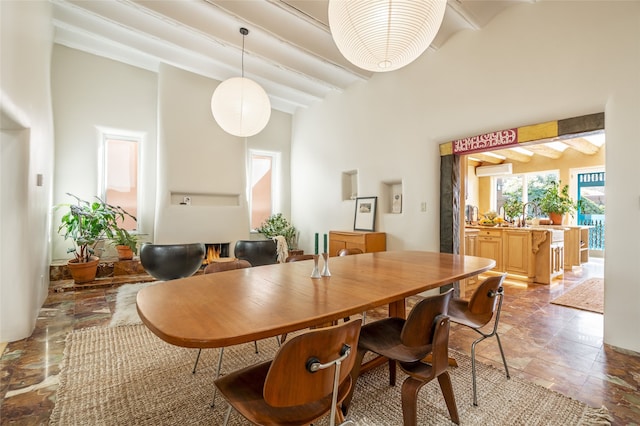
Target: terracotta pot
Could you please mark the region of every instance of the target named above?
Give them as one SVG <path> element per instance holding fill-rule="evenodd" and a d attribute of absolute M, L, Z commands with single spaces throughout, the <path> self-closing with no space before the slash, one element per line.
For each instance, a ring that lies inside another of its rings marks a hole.
<path fill-rule="evenodd" d="M 90 282 L 95 280 L 96 275 L 99 261 L 99 257 L 92 256 L 90 261 L 86 262 L 79 262 L 75 259 L 69 260 L 67 265 L 74 280 L 74 282 L 80 284 Z"/>
<path fill-rule="evenodd" d="M 118 259 L 121 260 L 129 260 L 133 259 L 133 251 L 129 246 L 125 245 L 117 245 L 116 247 L 118 255 Z"/>
<path fill-rule="evenodd" d="M 551 213 L 550 211 L 549 216 L 549 218 L 552 222 L 553 225 L 562 225 L 563 217 L 563 215 L 559 213 Z"/>

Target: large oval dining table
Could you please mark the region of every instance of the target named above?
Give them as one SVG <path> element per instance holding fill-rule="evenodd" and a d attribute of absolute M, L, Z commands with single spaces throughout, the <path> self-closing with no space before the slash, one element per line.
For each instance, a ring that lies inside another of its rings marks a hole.
<path fill-rule="evenodd" d="M 389 305 L 389 316 L 406 317 L 406 298 L 484 272 L 496 266 L 493 259 L 424 251 L 387 251 L 329 258 L 329 276 L 310 278 L 314 264 L 312 260 L 261 266 L 200 275 L 158 283 L 142 289 L 137 295 L 137 310 L 144 324 L 161 339 L 173 345 L 192 348 L 216 348 L 250 342 L 328 323 L 384 305 Z M 322 258 L 319 263 L 322 271 Z"/>

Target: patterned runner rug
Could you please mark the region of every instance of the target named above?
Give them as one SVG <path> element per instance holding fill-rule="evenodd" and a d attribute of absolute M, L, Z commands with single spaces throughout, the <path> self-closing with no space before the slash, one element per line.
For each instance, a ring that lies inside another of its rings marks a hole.
<path fill-rule="evenodd" d="M 224 399 L 218 395 L 215 408 L 210 408 L 213 386 L 213 375 L 218 349 L 204 349 L 196 374 L 191 373 L 197 350 L 172 346 L 159 339 L 143 325 L 123 325 L 125 326 L 87 328 L 70 333 L 67 338 L 56 402 L 50 421 L 50 425 L 186 425 L 222 425 L 226 407 Z M 501 370 L 478 363 L 479 407 L 473 407 L 470 358 L 450 350 L 460 366 L 451 369 L 452 381 L 461 421 L 463 425 L 572 425 L 609 424 L 606 408 L 596 409 L 535 384 L 514 378 L 508 380 Z M 387 368 L 379 367 L 363 375 L 358 381 L 348 418 L 360 425 L 402 425 L 400 390 L 405 377 L 399 370 L 397 387 L 389 387 Z M 443 425 L 451 423 L 437 379 L 420 389 L 418 415 L 419 425 Z M 260 354 L 255 354 L 252 343 L 225 348 L 223 371 L 229 371 L 273 357 L 277 348 L 274 338 L 259 341 Z M 243 425 L 248 423 L 239 415 L 233 412 L 230 424 Z M 328 425 L 326 416 L 318 425 Z"/>
<path fill-rule="evenodd" d="M 604 312 L 604 278 L 592 278 L 586 280 L 582 283 L 550 302 L 550 303 L 603 314 Z"/>

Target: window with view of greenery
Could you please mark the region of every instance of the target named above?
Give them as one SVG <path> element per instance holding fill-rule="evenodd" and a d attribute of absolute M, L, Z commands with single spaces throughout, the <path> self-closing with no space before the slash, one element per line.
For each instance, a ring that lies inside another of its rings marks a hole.
<path fill-rule="evenodd" d="M 557 171 L 545 171 L 538 172 L 497 177 L 494 180 L 492 199 L 496 201 L 495 210 L 500 211 L 506 204 L 518 201 L 523 204 L 537 199 L 541 197 L 544 191 L 544 187 L 551 181 L 558 181 L 559 175 Z"/>

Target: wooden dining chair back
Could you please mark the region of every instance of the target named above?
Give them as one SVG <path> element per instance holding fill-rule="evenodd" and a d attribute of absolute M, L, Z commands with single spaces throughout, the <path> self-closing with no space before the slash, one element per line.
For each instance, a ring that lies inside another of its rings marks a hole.
<path fill-rule="evenodd" d="M 475 348 L 478 343 L 490 337 L 496 337 L 503 362 L 507 378 L 510 378 L 508 367 L 498 332 L 501 309 L 504 295 L 503 284 L 506 274 L 498 276 L 492 276 L 484 280 L 474 292 L 468 301 L 460 298 L 453 299 L 450 304 L 449 313 L 452 322 L 457 323 L 472 329 L 482 336 L 474 341 L 471 348 L 472 369 L 473 405 L 477 407 L 476 371 L 475 366 Z M 493 326 L 489 334 L 480 330 L 490 323 L 493 318 L 494 321 Z"/>
<path fill-rule="evenodd" d="M 309 424 L 331 412 L 329 421 L 331 425 L 345 420 L 339 406 L 352 387 L 351 371 L 355 361 L 355 352 L 362 322 L 356 320 L 336 326 L 311 330 L 292 338 L 280 348 L 273 360 L 233 372 L 217 379 L 215 384 L 230 406 L 225 419 L 225 426 L 228 422 L 232 407 L 254 424 L 291 424 L 302 425 Z"/>
<path fill-rule="evenodd" d="M 285 262 L 293 262 L 307 260 L 312 260 L 314 259 L 314 255 L 308 254 L 303 254 L 301 255 L 294 255 L 288 256 L 285 260 Z"/>
<path fill-rule="evenodd" d="M 376 321 L 362 326 L 355 365 L 352 371 L 352 377 L 355 383 L 360 372 L 360 368 L 366 353 L 370 351 L 389 359 L 390 385 L 395 385 L 396 377 L 396 362 L 408 376 L 402 384 L 401 399 L 404 425 L 417 425 L 417 398 L 420 388 L 435 378 L 438 379 L 451 419 L 455 424 L 460 422 L 448 368 L 448 344 L 450 323 L 447 314 L 449 301 L 451 300 L 453 288 L 445 293 L 425 298 L 416 304 L 406 319 L 391 317 Z M 353 390 L 343 403 L 347 409 L 353 395 Z M 430 360 L 424 361 L 428 355 Z"/>
<path fill-rule="evenodd" d="M 206 274 L 225 271 L 229 270 L 249 268 L 252 267 L 251 263 L 246 260 L 240 259 L 233 259 L 235 260 L 215 261 L 210 263 L 204 268 L 203 273 Z"/>
<path fill-rule="evenodd" d="M 345 256 L 349 255 L 362 254 L 363 252 L 361 249 L 357 248 L 342 248 L 344 249 L 340 249 L 337 253 L 337 256 Z"/>

